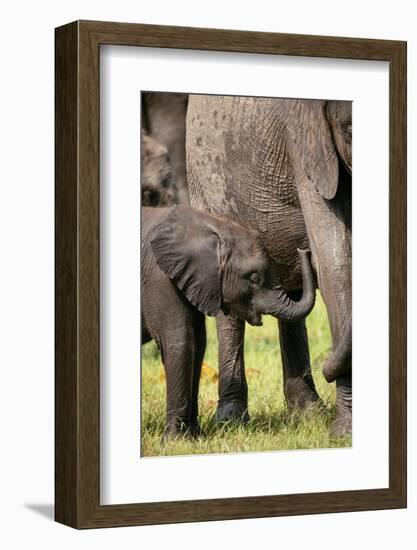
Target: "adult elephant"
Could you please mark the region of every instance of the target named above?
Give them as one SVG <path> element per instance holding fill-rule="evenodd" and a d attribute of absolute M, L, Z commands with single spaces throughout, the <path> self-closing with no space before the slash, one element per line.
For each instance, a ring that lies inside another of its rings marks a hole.
<path fill-rule="evenodd" d="M 352 283 L 351 279 L 351 102 L 192 95 L 189 99 L 187 119 L 187 173 L 191 205 L 251 226 L 257 230 L 266 249 L 275 262 L 277 271 L 286 291 L 296 300 L 302 287 L 301 273 L 296 248 L 311 248 L 316 279 L 328 312 L 333 344 L 333 350 L 324 367 L 324 375 L 329 382 L 337 380 L 336 416 L 330 431 L 335 436 L 351 432 L 351 322 Z M 247 413 L 247 386 L 244 373 L 244 323 L 235 317 L 220 314 L 217 318 L 219 345 L 219 399 L 217 418 L 221 420 L 241 417 Z M 311 372 L 306 326 L 303 320 L 293 323 L 279 320 L 282 361 L 284 373 L 284 391 L 289 407 L 306 407 L 318 400 Z"/>
<path fill-rule="evenodd" d="M 187 94 L 178 93 L 156 92 L 142 92 L 142 128 L 149 136 L 158 142 L 167 149 L 172 170 L 172 178 L 178 192 L 177 202 L 181 204 L 189 204 L 187 185 L 185 154 L 185 126 L 188 98 Z"/>

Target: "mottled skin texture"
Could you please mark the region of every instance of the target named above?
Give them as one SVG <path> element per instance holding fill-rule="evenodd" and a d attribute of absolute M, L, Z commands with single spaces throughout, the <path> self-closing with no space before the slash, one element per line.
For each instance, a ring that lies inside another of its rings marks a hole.
<path fill-rule="evenodd" d="M 167 384 L 167 420 L 165 436 L 181 433 L 198 434 L 198 384 L 206 342 L 204 314 L 228 316 L 236 320 L 236 315 L 254 325 L 261 324 L 261 314 L 268 313 L 295 323 L 306 316 L 313 307 L 315 298 L 315 285 L 308 252 L 304 251 L 299 252 L 302 269 L 303 292 L 298 301 L 292 301 L 282 288 L 273 263 L 269 257 L 256 232 L 230 220 L 199 211 L 188 206 L 177 206 L 169 208 L 142 208 L 142 265 L 141 274 L 142 296 L 142 344 L 154 338 L 158 345 L 166 372 Z M 227 328 L 219 334 L 220 339 L 227 338 Z M 246 411 L 242 410 L 240 415 L 244 417 Z"/>
<path fill-rule="evenodd" d="M 141 184 L 142 206 L 169 206 L 178 203 L 178 193 L 173 175 L 171 162 L 170 161 L 167 148 L 155 139 L 147 134 L 142 129 L 141 138 Z"/>
<path fill-rule="evenodd" d="M 334 435 L 351 432 L 351 296 L 351 104 L 347 102 L 329 102 L 314 100 L 276 100 L 272 99 L 190 95 L 187 119 L 187 166 L 190 200 L 194 206 L 239 222 L 256 229 L 269 255 L 275 262 L 279 278 L 287 291 L 297 293 L 301 287 L 300 268 L 295 248 L 311 248 L 317 281 L 327 308 L 333 341 L 333 350 L 325 369 L 327 379 L 337 383 L 337 417 L 332 428 Z M 247 389 L 244 374 L 243 344 L 244 326 L 240 320 L 219 316 L 219 333 L 226 332 L 220 342 L 220 376 L 218 418 L 225 419 L 240 416 L 242 410 L 247 410 Z M 311 375 L 307 335 L 304 320 L 295 323 L 279 322 L 286 397 L 289 405 L 305 407 L 318 399 Z"/>
<path fill-rule="evenodd" d="M 178 192 L 177 197 L 177 203 L 182 204 L 189 204 L 187 185 L 185 154 L 185 124 L 188 98 L 188 94 L 157 92 L 142 92 L 142 126 L 144 130 L 166 148 L 168 153 L 172 171 L 172 177 Z"/>

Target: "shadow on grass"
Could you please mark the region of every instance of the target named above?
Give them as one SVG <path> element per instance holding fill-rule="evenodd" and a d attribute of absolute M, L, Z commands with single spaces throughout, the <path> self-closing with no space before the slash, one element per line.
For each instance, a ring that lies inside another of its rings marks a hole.
<path fill-rule="evenodd" d="M 325 428 L 329 427 L 335 416 L 335 407 L 327 408 L 320 406 L 314 406 L 303 412 L 298 411 L 292 412 L 285 408 L 277 412 L 264 411 L 252 414 L 250 420 L 244 423 L 236 421 L 225 422 L 221 424 L 217 423 L 214 415 L 202 422 L 202 426 L 203 430 L 207 435 L 218 434 L 222 432 L 227 433 L 242 429 L 249 433 L 254 432 L 261 434 L 278 435 L 285 431 L 289 430 L 294 431 L 311 423 L 315 425 L 319 424 Z"/>
<path fill-rule="evenodd" d="M 231 422 L 220 424 L 216 423 L 214 414 L 204 417 L 201 422 L 202 433 L 195 439 L 180 436 L 174 439 L 169 439 L 161 445 L 162 429 L 154 430 L 155 426 L 149 426 L 142 432 L 143 450 L 142 456 L 163 456 L 252 452 L 339 448 L 352 446 L 351 436 L 344 436 L 337 438 L 330 438 L 329 429 L 335 414 L 335 407 L 325 409 L 321 407 L 302 413 L 292 413 L 285 409 L 270 414 L 268 410 L 253 414 L 252 418 L 246 423 Z"/>
<path fill-rule="evenodd" d="M 297 433 L 297 431 L 309 429 L 314 430 L 320 429 L 328 431 L 333 420 L 336 414 L 335 406 L 327 407 L 321 405 L 310 407 L 307 411 L 302 412 L 298 411 L 292 412 L 285 408 L 277 412 L 264 411 L 252 414 L 250 420 L 246 422 L 236 421 L 223 422 L 219 424 L 216 420 L 215 413 L 205 415 L 200 419 L 202 432 L 198 439 L 209 439 L 213 437 L 229 436 L 239 432 L 260 436 L 264 435 L 273 436 L 281 435 L 285 432 L 292 432 Z M 147 418 L 143 426 L 143 435 L 162 436 L 165 426 L 163 417 L 156 415 Z"/>

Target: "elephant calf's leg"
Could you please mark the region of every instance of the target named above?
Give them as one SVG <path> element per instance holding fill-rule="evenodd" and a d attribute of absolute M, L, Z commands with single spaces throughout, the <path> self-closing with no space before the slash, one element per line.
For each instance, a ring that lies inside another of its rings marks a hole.
<path fill-rule="evenodd" d="M 184 434 L 193 436 L 199 434 L 198 417 L 198 409 L 196 403 L 198 396 L 199 375 L 201 370 L 201 362 L 205 350 L 200 348 L 205 341 L 205 334 L 201 334 L 196 338 L 195 328 L 183 327 L 171 331 L 165 335 L 161 344 L 161 354 L 166 373 L 167 393 L 167 409 L 166 426 L 163 438 Z M 201 330 L 201 323 L 198 324 Z"/>
<path fill-rule="evenodd" d="M 249 421 L 248 406 L 248 390 L 245 376 L 244 357 L 244 342 L 245 322 L 238 318 L 231 312 L 227 317 L 221 312 L 216 318 L 218 342 L 219 348 L 219 401 L 216 416 L 217 422 L 234 421 Z"/>
<path fill-rule="evenodd" d="M 290 323 L 279 320 L 280 343 L 283 368 L 284 388 L 284 392 L 289 410 L 301 409 L 302 410 L 320 401 L 319 397 L 316 391 L 311 371 L 307 331 L 306 329 L 305 320 L 294 323 Z"/>

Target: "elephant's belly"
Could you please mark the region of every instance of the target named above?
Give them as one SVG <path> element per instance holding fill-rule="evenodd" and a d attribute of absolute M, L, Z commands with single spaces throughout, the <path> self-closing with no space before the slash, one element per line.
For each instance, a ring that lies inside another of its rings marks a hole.
<path fill-rule="evenodd" d="M 301 288 L 302 284 L 301 271 L 297 252 L 297 248 L 308 249 L 309 245 L 301 210 L 283 205 L 276 205 L 273 210 L 267 212 L 258 210 L 255 206 L 239 208 L 239 204 L 237 200 L 237 211 L 229 210 L 226 215 L 245 225 L 249 225 L 257 230 L 266 249 L 275 263 L 277 272 L 284 287 L 287 291 Z"/>
<path fill-rule="evenodd" d="M 283 285 L 287 290 L 291 290 L 301 288 L 302 283 L 300 266 L 297 252 L 297 248 L 304 249 L 309 249 L 307 236 L 303 219 L 300 210 L 290 209 L 278 209 L 278 215 L 269 217 L 265 223 L 263 219 L 259 224 L 258 218 L 253 221 L 249 221 L 258 231 L 265 246 L 269 254 L 276 264 L 278 273 Z"/>
<path fill-rule="evenodd" d="M 255 210 L 246 208 L 242 213 L 237 210 L 226 207 L 220 208 L 216 205 L 212 204 L 209 210 L 217 215 L 221 215 L 257 230 L 265 247 L 275 264 L 277 272 L 284 287 L 288 291 L 302 288 L 301 269 L 297 252 L 297 248 L 304 249 L 309 249 L 309 244 L 301 211 L 277 211 L 278 215 L 260 219 Z M 201 208 L 201 203 L 194 206 Z"/>
<path fill-rule="evenodd" d="M 255 204 L 246 201 L 247 196 L 236 192 L 226 200 L 220 195 L 206 194 L 202 188 L 200 200 L 196 201 L 191 194 L 192 205 L 218 215 L 227 217 L 246 226 L 250 226 L 258 232 L 265 247 L 276 266 L 277 272 L 284 287 L 288 291 L 298 289 L 302 287 L 301 271 L 297 252 L 297 248 L 308 249 L 309 244 L 301 209 L 284 203 L 271 201 L 271 205 L 265 204 L 259 207 Z"/>

